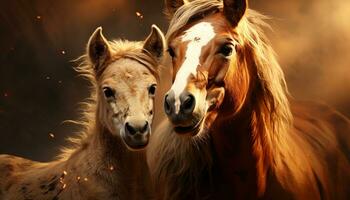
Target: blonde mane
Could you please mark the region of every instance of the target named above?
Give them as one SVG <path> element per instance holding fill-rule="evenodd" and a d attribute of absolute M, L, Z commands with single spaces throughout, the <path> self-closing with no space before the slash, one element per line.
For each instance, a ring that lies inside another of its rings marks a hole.
<path fill-rule="evenodd" d="M 79 120 L 66 120 L 65 122 L 74 124 L 79 126 L 79 131 L 73 136 L 68 138 L 67 140 L 69 143 L 69 147 L 64 147 L 60 149 L 62 153 L 58 155 L 58 159 L 62 160 L 66 160 L 72 153 L 78 149 L 83 148 L 86 143 L 88 139 L 94 132 L 96 125 L 96 121 L 97 97 L 98 88 L 97 81 L 95 77 L 95 73 L 93 65 L 89 59 L 87 54 L 85 54 L 73 61 L 79 63 L 75 69 L 79 74 L 79 76 L 84 78 L 91 84 L 89 88 L 90 91 L 90 95 L 84 102 L 80 103 L 80 109 L 81 116 Z M 155 70 L 152 66 L 156 66 L 158 61 L 153 57 L 148 52 L 143 49 L 143 42 L 130 41 L 124 40 L 115 40 L 109 42 L 109 46 L 112 53 L 112 57 L 109 62 L 104 65 L 108 65 L 116 61 L 116 60 L 125 58 L 134 60 L 140 63 L 146 67 L 158 80 L 159 78 L 159 71 Z"/>

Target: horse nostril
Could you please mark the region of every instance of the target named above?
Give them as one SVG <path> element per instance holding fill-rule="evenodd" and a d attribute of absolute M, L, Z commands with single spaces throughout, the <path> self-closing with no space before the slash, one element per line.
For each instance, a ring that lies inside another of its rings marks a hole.
<path fill-rule="evenodd" d="M 169 115 L 171 112 L 171 106 L 169 101 L 171 100 L 168 98 L 170 96 L 166 95 L 165 97 L 164 103 L 164 107 L 165 113 Z"/>
<path fill-rule="evenodd" d="M 125 127 L 128 133 L 132 135 L 136 133 L 137 132 L 134 127 L 133 127 L 127 122 L 125 125 Z"/>
<path fill-rule="evenodd" d="M 147 120 L 144 126 L 140 131 L 142 133 L 146 133 L 148 129 L 148 123 Z"/>
<path fill-rule="evenodd" d="M 186 113 L 192 113 L 194 109 L 195 105 L 195 99 L 193 95 L 191 94 L 190 94 L 186 96 L 183 101 L 181 106 L 183 111 Z"/>
<path fill-rule="evenodd" d="M 142 134 L 147 133 L 149 128 L 149 124 L 148 121 L 143 121 L 145 122 L 140 123 L 141 121 L 138 123 L 134 124 L 130 122 L 127 122 L 125 125 L 125 130 L 127 134 L 131 135 L 135 135 L 137 133 Z"/>

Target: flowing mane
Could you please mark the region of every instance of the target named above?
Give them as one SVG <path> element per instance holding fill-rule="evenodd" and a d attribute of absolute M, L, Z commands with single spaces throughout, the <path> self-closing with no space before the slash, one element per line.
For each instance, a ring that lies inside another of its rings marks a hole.
<path fill-rule="evenodd" d="M 339 139 L 334 133 L 333 125 L 329 121 L 331 117 L 338 119 L 346 127 L 339 137 L 350 139 L 344 135 L 349 129 L 349 120 L 337 112 L 324 105 L 299 105 L 290 97 L 284 75 L 268 39 L 264 33 L 264 29 L 272 29 L 266 22 L 270 18 L 248 8 L 246 12 L 235 29 L 236 39 L 239 46 L 237 50 L 237 69 L 250 69 L 250 73 L 238 70 L 235 74 L 229 70 L 225 79 L 226 96 L 234 94 L 234 79 L 242 79 L 245 84 L 250 86 L 242 104 L 238 106 L 237 111 L 224 119 L 217 119 L 215 123 L 227 128 L 233 128 L 223 125 L 235 120 L 239 121 L 237 116 L 249 116 L 249 133 L 241 133 L 250 135 L 251 152 L 255 159 L 257 196 L 261 196 L 274 190 L 267 186 L 274 178 L 289 193 L 297 198 L 306 199 L 324 198 L 329 199 L 338 195 L 334 191 L 341 191 L 339 198 L 345 191 L 343 184 L 345 179 L 337 182 L 334 178 L 330 180 L 332 170 L 343 170 L 350 174 L 343 166 L 349 166 L 344 153 L 339 151 Z M 151 146 L 150 155 L 156 156 L 149 162 L 155 165 L 153 172 L 156 180 L 167 186 L 163 192 L 163 197 L 175 196 L 174 200 L 191 194 L 198 198 L 203 192 L 199 185 L 205 181 L 212 181 L 214 175 L 211 173 L 214 163 L 212 135 L 197 135 L 191 138 L 182 137 L 175 134 L 170 122 L 164 122 L 156 132 L 157 134 Z M 192 24 L 206 17 L 222 11 L 224 6 L 222 1 L 212 0 L 195 0 L 180 6 L 172 16 L 166 37 L 168 42 Z M 324 168 L 329 161 L 328 154 L 338 158 L 342 163 L 339 168 Z M 223 104 L 222 111 L 233 107 L 229 105 L 233 100 L 228 100 L 227 104 Z M 207 132 L 211 132 L 213 128 L 204 125 Z M 177 188 L 176 185 L 186 184 L 185 188 Z M 345 147 L 345 152 L 349 152 L 349 147 Z M 316 117 L 311 113 L 318 113 Z"/>

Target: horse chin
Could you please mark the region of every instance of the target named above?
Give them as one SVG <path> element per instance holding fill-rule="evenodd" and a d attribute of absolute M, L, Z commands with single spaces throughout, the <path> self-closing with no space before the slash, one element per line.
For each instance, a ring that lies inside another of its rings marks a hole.
<path fill-rule="evenodd" d="M 204 117 L 203 117 L 196 123 L 194 123 L 194 125 L 184 127 L 182 126 L 176 126 L 174 127 L 174 131 L 179 135 L 185 136 L 189 136 L 193 137 L 197 135 L 201 132 L 204 120 Z"/>
<path fill-rule="evenodd" d="M 126 134 L 125 134 L 124 130 L 121 130 L 121 137 L 123 142 L 128 149 L 128 150 L 133 151 L 139 151 L 144 150 L 147 146 L 149 142 L 150 133 L 145 134 L 141 136 L 139 135 L 130 136 Z"/>
<path fill-rule="evenodd" d="M 143 143 L 131 144 L 126 144 L 127 148 L 131 151 L 141 151 L 145 149 L 147 147 L 148 143 L 147 141 L 147 143 Z"/>

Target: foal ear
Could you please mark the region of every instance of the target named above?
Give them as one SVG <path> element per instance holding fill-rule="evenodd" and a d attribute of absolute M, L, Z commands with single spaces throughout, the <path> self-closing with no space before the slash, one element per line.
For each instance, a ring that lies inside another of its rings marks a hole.
<path fill-rule="evenodd" d="M 89 58 L 91 62 L 94 66 L 95 71 L 98 71 L 103 65 L 111 56 L 110 48 L 108 42 L 105 38 L 102 33 L 102 28 L 98 27 L 91 36 L 88 43 L 87 49 L 87 53 Z"/>
<path fill-rule="evenodd" d="M 248 0 L 225 0 L 223 1 L 224 7 L 223 12 L 228 21 L 232 24 L 232 26 L 236 27 L 244 15 L 247 9 L 248 5 Z"/>
<path fill-rule="evenodd" d="M 170 20 L 174 14 L 177 10 L 178 8 L 187 3 L 188 3 L 188 0 L 165 0 L 165 13 L 168 17 Z"/>
<path fill-rule="evenodd" d="M 144 42 L 143 51 L 147 52 L 156 58 L 156 60 L 158 60 L 164 55 L 165 47 L 165 40 L 164 35 L 160 29 L 155 25 L 152 25 L 151 33 L 150 34 Z"/>

